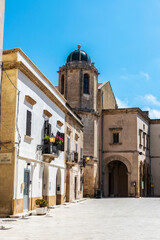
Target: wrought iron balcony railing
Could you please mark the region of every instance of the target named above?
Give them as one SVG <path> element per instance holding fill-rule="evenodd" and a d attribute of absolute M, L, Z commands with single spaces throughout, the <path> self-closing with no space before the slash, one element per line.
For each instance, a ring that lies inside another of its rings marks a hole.
<path fill-rule="evenodd" d="M 54 154 L 58 156 L 58 147 L 53 143 L 47 142 L 49 143 L 44 143 L 42 146 L 42 154 Z"/>
<path fill-rule="evenodd" d="M 80 167 L 85 167 L 85 159 L 83 158 L 81 158 L 79 162 Z"/>
<path fill-rule="evenodd" d="M 66 162 L 71 163 L 78 163 L 78 153 L 76 152 L 72 152 L 70 153 L 66 152 Z"/>

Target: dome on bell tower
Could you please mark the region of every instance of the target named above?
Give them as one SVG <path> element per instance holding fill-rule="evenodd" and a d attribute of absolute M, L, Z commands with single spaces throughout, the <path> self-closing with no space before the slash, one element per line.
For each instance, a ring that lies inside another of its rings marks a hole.
<path fill-rule="evenodd" d="M 91 59 L 88 54 L 84 51 L 80 49 L 81 47 L 82 46 L 78 45 L 78 49 L 70 53 L 67 58 L 67 63 L 77 61 L 84 61 L 86 62 L 91 63 Z"/>

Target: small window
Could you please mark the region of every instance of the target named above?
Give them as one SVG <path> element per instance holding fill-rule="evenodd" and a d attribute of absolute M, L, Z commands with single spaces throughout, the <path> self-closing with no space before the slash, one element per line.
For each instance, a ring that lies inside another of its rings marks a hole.
<path fill-rule="evenodd" d="M 27 136 L 31 136 L 31 119 L 32 115 L 31 111 L 29 111 L 27 110 L 26 124 L 26 134 Z"/>
<path fill-rule="evenodd" d="M 61 80 L 61 94 L 64 94 L 64 75 L 62 75 Z"/>
<path fill-rule="evenodd" d="M 113 143 L 119 143 L 119 133 L 113 133 Z"/>
<path fill-rule="evenodd" d="M 88 74 L 84 74 L 83 88 L 83 93 L 85 93 L 89 94 L 89 75 Z"/>

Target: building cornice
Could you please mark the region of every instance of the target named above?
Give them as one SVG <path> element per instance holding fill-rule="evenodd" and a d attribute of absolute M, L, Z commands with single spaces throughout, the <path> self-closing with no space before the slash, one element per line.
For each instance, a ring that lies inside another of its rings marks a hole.
<path fill-rule="evenodd" d="M 4 62 L 3 65 L 5 69 L 5 70 L 12 69 L 17 69 L 19 70 L 29 78 L 41 91 L 45 93 L 45 95 L 53 101 L 62 111 L 66 112 L 67 110 L 65 106 L 65 105 L 62 104 L 48 88 L 33 74 L 26 66 L 23 62 L 19 61 L 20 62 Z"/>
<path fill-rule="evenodd" d="M 82 61 L 78 61 L 76 62 L 77 61 L 73 62 L 67 63 L 61 67 L 59 67 L 59 71 L 57 71 L 58 73 L 62 71 L 73 69 L 80 69 L 87 70 L 91 70 L 98 74 L 98 75 L 100 74 L 97 69 L 94 65 L 94 63 L 89 63 Z"/>
<path fill-rule="evenodd" d="M 141 117 L 149 122 L 150 121 L 149 117 L 145 114 L 143 112 L 140 108 L 123 108 L 121 109 L 103 109 L 102 111 L 103 115 L 109 115 L 124 114 L 130 114 L 128 113 L 133 114 L 139 114 Z"/>
<path fill-rule="evenodd" d="M 70 114 L 78 123 L 79 124 L 83 127 L 83 123 L 82 122 L 76 115 L 76 114 L 66 106 L 66 98 L 65 101 L 65 105 L 63 105 L 49 89 L 33 74 L 22 61 L 16 62 L 18 61 L 15 61 L 11 62 L 4 62 L 3 65 L 6 70 L 11 69 L 17 69 L 19 70 L 29 78 L 41 91 L 45 93 L 45 95 L 55 103 L 61 110 L 67 114 L 67 113 L 71 113 Z M 51 85 L 54 87 L 52 84 Z"/>
<path fill-rule="evenodd" d="M 160 124 L 160 119 L 151 119 L 150 122 L 150 124 Z"/>
<path fill-rule="evenodd" d="M 6 55 L 12 53 L 18 53 L 16 54 L 20 53 L 27 61 L 28 62 L 29 62 L 32 67 L 41 75 L 41 77 L 45 79 L 45 80 L 56 92 L 63 100 L 64 101 L 66 102 L 67 101 L 56 88 L 47 78 L 37 67 L 29 58 L 20 48 L 15 48 L 13 49 L 5 50 L 3 51 L 3 55 Z M 18 61 L 18 55 L 17 57 L 17 63 Z"/>

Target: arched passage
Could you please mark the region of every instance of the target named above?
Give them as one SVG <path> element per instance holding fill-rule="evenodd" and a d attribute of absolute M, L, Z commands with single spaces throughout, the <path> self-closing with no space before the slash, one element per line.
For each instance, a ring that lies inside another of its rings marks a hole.
<path fill-rule="evenodd" d="M 103 187 L 104 195 L 105 197 L 109 196 L 114 197 L 126 197 L 130 195 L 130 185 L 131 181 L 130 177 L 131 173 L 131 165 L 129 161 L 125 158 L 121 156 L 113 156 L 104 160 L 103 175 Z"/>
<path fill-rule="evenodd" d="M 125 164 L 119 161 L 113 161 L 108 164 L 108 178 L 109 183 L 108 184 L 108 188 L 109 196 L 120 197 L 127 197 L 128 195 L 128 179 L 127 168 Z"/>

